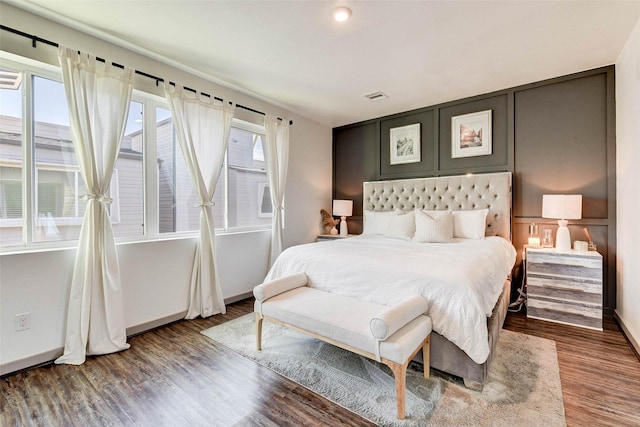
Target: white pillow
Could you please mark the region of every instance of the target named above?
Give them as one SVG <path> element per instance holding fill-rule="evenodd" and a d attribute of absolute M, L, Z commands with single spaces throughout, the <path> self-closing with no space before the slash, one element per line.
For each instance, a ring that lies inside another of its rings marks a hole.
<path fill-rule="evenodd" d="M 415 233 L 415 215 L 414 211 L 404 212 L 405 211 L 396 210 L 392 216 L 384 236 L 406 240 L 412 240 Z"/>
<path fill-rule="evenodd" d="M 386 232 L 390 221 L 392 216 L 394 215 L 394 211 L 377 212 L 373 211 L 365 210 L 364 215 L 364 223 L 363 234 L 368 235 L 384 235 Z"/>
<path fill-rule="evenodd" d="M 453 238 L 454 228 L 452 212 L 447 210 L 434 211 L 417 210 L 415 211 L 415 232 L 414 241 L 420 243 L 435 243 L 448 242 Z"/>
<path fill-rule="evenodd" d="M 488 209 L 482 209 L 478 210 L 456 211 L 452 211 L 454 224 L 453 231 L 453 236 L 457 238 L 474 239 L 481 239 L 485 237 L 486 222 L 486 218 L 488 214 Z"/>

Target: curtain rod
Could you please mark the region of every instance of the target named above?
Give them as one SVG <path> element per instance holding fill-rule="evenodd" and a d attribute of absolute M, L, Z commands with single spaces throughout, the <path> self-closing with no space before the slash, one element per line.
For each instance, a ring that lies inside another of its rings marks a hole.
<path fill-rule="evenodd" d="M 0 29 L 32 40 L 32 48 L 37 48 L 37 42 L 58 48 L 59 44 L 55 42 L 3 25 L 0 24 Z M 165 82 L 164 78 L 158 77 L 153 75 L 136 69 L 134 73 L 149 78 L 156 81 L 156 86 L 158 86 L 159 82 Z M 236 103 L 236 107 L 255 113 L 267 116 L 266 113 Z M 183 89 L 184 89 L 197 94 L 197 90 L 191 88 L 183 85 Z M 112 62 L 112 65 L 117 67 L 123 69 L 124 65 Z M 204 92 L 200 92 L 201 95 L 211 98 L 210 94 Z M 96 60 L 104 63 L 106 61 L 100 57 L 96 57 Z M 223 102 L 223 99 L 214 96 L 213 99 Z M 290 120 L 288 124 L 292 125 L 294 121 Z M 170 81 L 169 84 L 175 86 L 176 84 Z M 278 117 L 277 119 L 281 121 L 284 119 Z"/>

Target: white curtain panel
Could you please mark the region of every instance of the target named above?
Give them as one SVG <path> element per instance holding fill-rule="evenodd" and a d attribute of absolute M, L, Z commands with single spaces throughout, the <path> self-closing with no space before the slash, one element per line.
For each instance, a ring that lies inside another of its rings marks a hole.
<path fill-rule="evenodd" d="M 134 74 L 131 69 L 114 67 L 110 62 L 103 63 L 88 55 L 79 53 L 61 46 L 59 50 L 59 58 L 68 106 L 74 148 L 79 169 L 87 189 L 87 205 L 80 234 L 77 255 L 73 272 L 68 309 L 64 353 L 55 363 L 83 364 L 87 355 L 107 354 L 130 348 L 127 343 L 118 259 L 109 212 L 109 186 L 124 133 L 132 91 Z"/>
<path fill-rule="evenodd" d="M 165 95 L 170 105 L 175 128 L 185 161 L 200 199 L 200 234 L 194 260 L 190 286 L 189 305 L 186 319 L 192 319 L 199 316 L 204 317 L 226 312 L 215 260 L 215 228 L 213 218 L 213 197 L 219 175 L 223 165 L 231 124 L 235 110 L 234 106 L 190 92 L 167 82 L 165 86 Z"/>
<path fill-rule="evenodd" d="M 278 120 L 276 116 L 266 115 L 265 120 L 266 137 L 265 152 L 272 205 L 272 235 L 270 257 L 271 267 L 282 251 L 283 247 L 283 238 L 282 238 L 285 190 L 289 153 L 289 135 L 290 125 L 288 120 Z"/>

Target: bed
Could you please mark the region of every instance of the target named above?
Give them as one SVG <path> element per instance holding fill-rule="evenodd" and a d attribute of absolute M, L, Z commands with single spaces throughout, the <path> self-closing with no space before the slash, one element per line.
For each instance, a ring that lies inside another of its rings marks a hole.
<path fill-rule="evenodd" d="M 477 389 L 483 387 L 506 313 L 510 294 L 510 274 L 517 255 L 510 241 L 511 227 L 511 173 L 494 173 L 489 174 L 368 182 L 363 184 L 363 235 L 352 238 L 290 247 L 280 255 L 267 275 L 266 281 L 301 272 L 307 273 L 311 287 L 390 306 L 413 294 L 422 294 L 429 302 L 428 314 L 433 323 L 430 367 L 461 377 L 467 387 Z"/>

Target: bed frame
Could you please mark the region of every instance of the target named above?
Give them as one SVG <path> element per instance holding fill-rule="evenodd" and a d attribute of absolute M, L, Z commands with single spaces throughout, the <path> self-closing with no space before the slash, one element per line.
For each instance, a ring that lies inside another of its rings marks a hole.
<path fill-rule="evenodd" d="M 511 192 L 512 174 L 508 172 L 486 174 L 365 182 L 363 186 L 363 209 L 373 211 L 390 211 L 398 209 L 408 211 L 416 209 L 437 210 L 458 210 L 489 209 L 485 236 L 499 236 L 511 241 L 511 213 L 512 199 Z M 506 278 L 503 289 L 491 316 L 487 319 L 490 353 L 488 360 L 481 364 L 476 363 L 456 345 L 434 331 L 431 336 L 431 367 L 463 378 L 466 387 L 474 389 L 482 389 L 489 367 L 494 356 L 499 334 L 505 319 L 510 298 L 511 285 L 510 278 Z"/>

